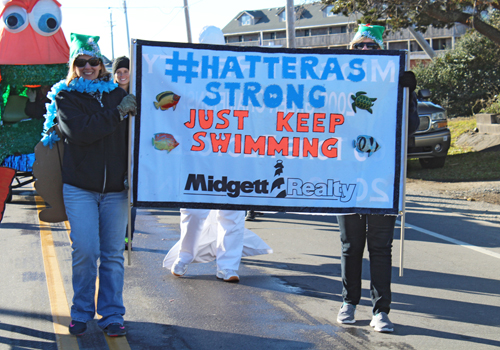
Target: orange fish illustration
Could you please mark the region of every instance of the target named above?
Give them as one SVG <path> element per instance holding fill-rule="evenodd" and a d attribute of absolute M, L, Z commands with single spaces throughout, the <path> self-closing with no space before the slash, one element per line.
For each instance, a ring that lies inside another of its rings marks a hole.
<path fill-rule="evenodd" d="M 175 139 L 173 135 L 166 133 L 156 133 L 153 138 L 152 141 L 154 148 L 158 150 L 166 150 L 167 152 L 168 153 L 179 145 L 179 144 Z"/>
<path fill-rule="evenodd" d="M 159 108 L 163 111 L 168 109 L 172 106 L 174 111 L 180 99 L 180 96 L 175 94 L 171 91 L 167 91 L 161 93 L 156 96 L 156 101 L 158 102 L 154 102 L 156 109 L 160 109 Z"/>

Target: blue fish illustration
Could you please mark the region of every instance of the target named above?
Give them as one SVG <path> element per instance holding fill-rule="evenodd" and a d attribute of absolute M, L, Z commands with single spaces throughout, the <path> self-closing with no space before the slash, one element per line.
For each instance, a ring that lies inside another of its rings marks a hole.
<path fill-rule="evenodd" d="M 363 153 L 368 153 L 368 156 L 380 149 L 381 147 L 377 142 L 374 137 L 369 136 L 365 135 L 361 135 L 357 137 L 357 139 L 353 141 L 353 146 L 358 152 Z"/>

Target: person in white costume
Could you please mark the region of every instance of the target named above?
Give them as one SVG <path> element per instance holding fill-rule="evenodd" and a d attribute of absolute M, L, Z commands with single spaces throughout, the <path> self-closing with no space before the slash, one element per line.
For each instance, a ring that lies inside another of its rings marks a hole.
<path fill-rule="evenodd" d="M 181 208 L 181 236 L 179 242 L 172 248 L 164 259 L 163 266 L 170 269 L 172 274 L 176 276 L 183 276 L 187 271 L 188 265 L 193 262 L 207 262 L 216 259 L 217 263 L 217 278 L 227 282 L 239 282 L 238 270 L 242 256 L 265 254 L 271 253 L 272 249 L 256 235 L 252 232 L 244 228 L 245 218 L 245 211 L 197 209 L 187 209 Z M 205 26 L 200 33 L 199 43 L 224 45 L 225 41 L 222 31 L 214 26 Z"/>

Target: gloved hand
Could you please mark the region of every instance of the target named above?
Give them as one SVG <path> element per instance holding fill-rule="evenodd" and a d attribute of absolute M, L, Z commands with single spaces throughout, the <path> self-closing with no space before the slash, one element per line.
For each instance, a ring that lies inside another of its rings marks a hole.
<path fill-rule="evenodd" d="M 43 135 L 42 142 L 45 147 L 48 146 L 49 146 L 51 150 L 53 146 L 57 141 L 60 141 L 60 139 L 55 130 L 50 133 L 46 134 L 41 134 Z"/>
<path fill-rule="evenodd" d="M 137 112 L 137 108 L 136 97 L 132 94 L 127 94 L 129 95 L 125 96 L 117 107 L 118 110 L 120 114 L 120 119 L 123 120 L 129 114 L 135 116 Z"/>
<path fill-rule="evenodd" d="M 36 90 L 29 88 L 28 88 L 26 92 L 27 97 L 28 97 L 30 102 L 35 102 L 36 98 Z"/>
<path fill-rule="evenodd" d="M 410 93 L 414 91 L 417 85 L 417 83 L 415 75 L 412 71 L 406 71 L 400 76 L 399 83 L 400 85 L 404 87 L 408 87 L 410 89 Z"/>

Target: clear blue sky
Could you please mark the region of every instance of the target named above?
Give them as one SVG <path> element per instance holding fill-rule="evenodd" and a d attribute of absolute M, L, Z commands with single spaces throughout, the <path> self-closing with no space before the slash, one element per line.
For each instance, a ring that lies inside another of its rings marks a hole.
<path fill-rule="evenodd" d="M 113 25 L 113 37 L 114 57 L 128 54 L 127 36 L 123 6 L 123 0 L 60 0 L 63 17 L 62 28 L 69 43 L 69 36 L 72 32 L 91 35 L 97 35 L 101 37 L 99 44 L 104 55 L 111 59 L 112 53 L 110 19 L 111 13 Z M 159 41 L 187 42 L 185 18 L 183 7 L 184 0 L 126 0 L 130 38 Z M 253 0 L 249 1 L 237 0 L 188 0 L 193 42 L 197 42 L 198 34 L 205 25 L 214 25 L 222 28 L 242 10 L 253 10 L 286 6 L 286 0 Z M 295 0 L 295 5 L 303 4 L 307 0 Z"/>

